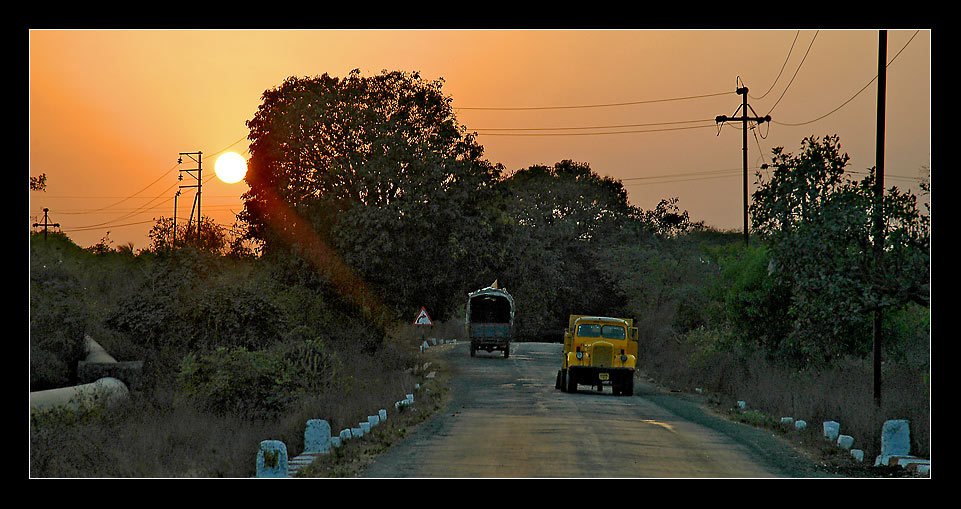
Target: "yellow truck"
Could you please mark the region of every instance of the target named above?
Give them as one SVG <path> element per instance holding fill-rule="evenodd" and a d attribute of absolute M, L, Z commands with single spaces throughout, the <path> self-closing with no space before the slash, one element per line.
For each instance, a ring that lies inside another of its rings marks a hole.
<path fill-rule="evenodd" d="M 557 373 L 555 387 L 565 392 L 576 392 L 578 385 L 590 385 L 601 391 L 604 385 L 610 385 L 614 395 L 633 395 L 634 379 L 638 349 L 637 328 L 633 326 L 633 319 L 578 315 L 570 315 L 569 325 L 564 334 L 564 352 L 561 369 Z"/>

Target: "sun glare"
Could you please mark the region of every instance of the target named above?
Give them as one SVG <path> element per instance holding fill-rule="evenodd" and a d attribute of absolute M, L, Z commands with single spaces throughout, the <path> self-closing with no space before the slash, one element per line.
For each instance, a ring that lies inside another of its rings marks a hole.
<path fill-rule="evenodd" d="M 247 164 L 245 159 L 239 154 L 232 152 L 227 152 L 218 157 L 215 163 L 215 172 L 217 176 L 226 183 L 235 183 L 240 181 L 244 177 L 247 170 Z"/>

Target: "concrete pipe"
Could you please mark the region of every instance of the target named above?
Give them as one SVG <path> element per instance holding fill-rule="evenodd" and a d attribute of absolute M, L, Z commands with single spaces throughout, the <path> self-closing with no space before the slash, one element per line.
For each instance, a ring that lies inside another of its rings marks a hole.
<path fill-rule="evenodd" d="M 115 378 L 105 377 L 91 383 L 70 387 L 31 392 L 30 397 L 31 412 L 47 410 L 57 407 L 64 407 L 78 409 L 88 405 L 103 404 L 109 407 L 129 398 L 129 391 L 123 382 Z"/>
<path fill-rule="evenodd" d="M 87 355 L 84 361 L 91 363 L 117 363 L 116 359 L 107 353 L 105 349 L 89 336 L 85 336 L 85 344 Z"/>

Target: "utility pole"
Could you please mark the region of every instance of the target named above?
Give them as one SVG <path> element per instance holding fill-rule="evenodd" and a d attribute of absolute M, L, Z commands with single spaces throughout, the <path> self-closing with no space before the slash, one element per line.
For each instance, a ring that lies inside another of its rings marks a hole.
<path fill-rule="evenodd" d="M 177 208 L 178 200 L 181 192 L 179 188 L 175 195 L 174 200 L 173 226 L 171 237 L 171 247 L 175 247 L 176 237 Z"/>
<path fill-rule="evenodd" d="M 887 30 L 879 30 L 878 66 L 877 125 L 876 154 L 876 179 L 874 189 L 875 200 L 874 215 L 874 245 L 875 267 L 880 272 L 882 265 L 885 231 L 885 222 L 883 206 L 884 180 L 884 148 L 886 73 L 886 60 Z M 882 309 L 880 301 L 874 313 L 873 370 L 874 402 L 878 409 L 881 405 L 881 351 L 882 329 Z"/>
<path fill-rule="evenodd" d="M 197 237 L 199 242 L 201 231 L 201 208 L 202 174 L 202 151 L 196 152 L 181 152 L 177 162 L 182 164 L 182 156 L 186 156 L 197 163 L 197 167 L 190 169 L 181 169 L 179 177 L 181 181 L 183 177 L 182 173 L 186 172 L 189 174 L 196 172 L 197 185 L 182 185 L 178 187 L 182 188 L 197 188 L 195 199 L 197 214 Z M 191 221 L 193 217 L 193 209 L 191 212 Z"/>
<path fill-rule="evenodd" d="M 729 121 L 741 121 L 743 126 L 742 132 L 743 136 L 742 142 L 743 158 L 743 217 L 744 237 L 745 245 L 749 245 L 748 214 L 748 146 L 747 142 L 748 126 L 748 121 L 757 122 L 759 126 L 762 122 L 771 122 L 770 114 L 763 117 L 756 116 L 752 117 L 748 117 L 748 108 L 754 114 L 754 110 L 748 104 L 747 100 L 748 94 L 748 88 L 745 86 L 736 89 L 736 93 L 743 96 L 742 104 L 735 113 L 735 116 L 731 117 L 720 115 L 716 117 L 716 123 L 721 123 Z M 741 111 L 741 117 L 736 117 L 737 111 Z"/>
<path fill-rule="evenodd" d="M 48 217 L 48 213 L 49 209 L 44 207 L 44 219 L 43 223 L 34 223 L 33 227 L 43 226 L 44 230 L 43 229 L 44 235 L 44 242 L 46 242 L 47 236 L 47 228 L 52 226 L 57 228 L 61 227 L 59 223 L 49 223 Z"/>

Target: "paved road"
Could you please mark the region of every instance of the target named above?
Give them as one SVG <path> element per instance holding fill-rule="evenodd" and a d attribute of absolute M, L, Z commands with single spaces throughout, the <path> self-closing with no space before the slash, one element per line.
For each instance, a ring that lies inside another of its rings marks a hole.
<path fill-rule="evenodd" d="M 523 478 L 580 477 L 606 478 L 623 477 L 804 477 L 812 472 L 794 465 L 798 455 L 765 432 L 713 417 L 682 397 L 662 393 L 639 380 L 634 397 L 614 396 L 607 386 L 601 394 L 583 385 L 575 395 L 553 388 L 563 345 L 539 343 L 514 343 L 508 360 L 498 353 L 480 352 L 472 359 L 466 343 L 459 343 L 447 353 L 454 372 L 451 389 L 452 398 L 447 410 L 421 425 L 417 431 L 368 466 L 361 475 L 365 477 Z"/>

